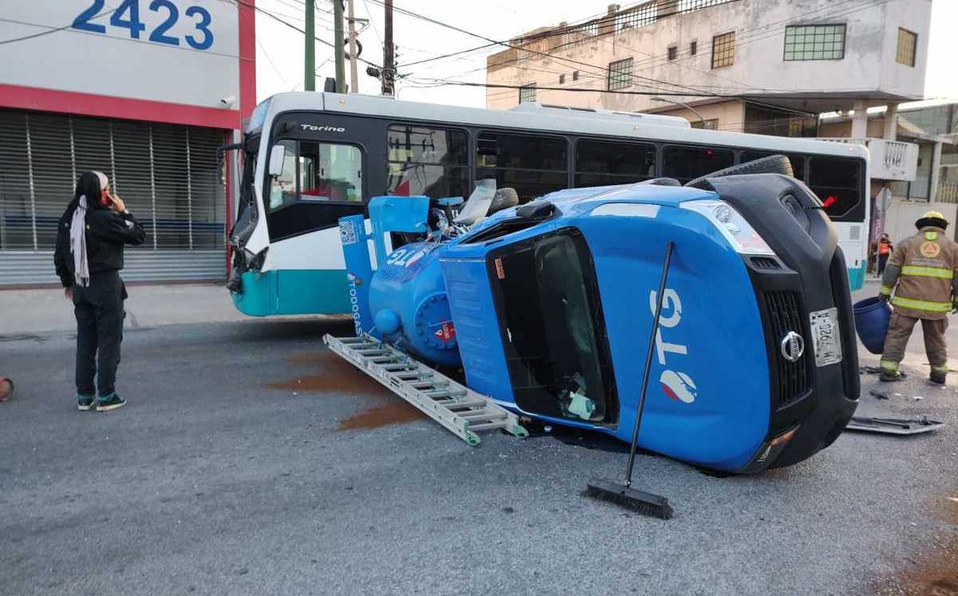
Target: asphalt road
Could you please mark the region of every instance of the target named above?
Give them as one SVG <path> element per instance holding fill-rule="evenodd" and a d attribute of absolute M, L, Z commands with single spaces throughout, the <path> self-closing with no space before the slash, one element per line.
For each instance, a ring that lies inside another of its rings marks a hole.
<path fill-rule="evenodd" d="M 321 334 L 329 330 L 345 334 L 349 327 L 320 321 L 253 322 L 144 327 L 127 332 L 119 388 L 131 403 L 114 413 L 77 413 L 72 388 L 72 340 L 68 334 L 0 339 L 0 370 L 16 377 L 18 394 L 0 408 L 0 594 L 623 594 L 848 594 L 906 590 L 904 576 L 945 555 L 942 548 L 958 537 L 958 517 L 945 513 L 949 497 L 958 496 L 958 391 L 928 388 L 918 367 L 888 403 L 863 397 L 863 408 L 927 415 L 950 423 L 937 435 L 901 439 L 845 433 L 833 447 L 800 465 L 751 477 L 716 478 L 662 457 L 639 457 L 639 483 L 671 498 L 677 517 L 667 522 L 641 517 L 579 495 L 590 475 L 620 476 L 627 456 L 617 444 L 571 435 L 545 435 L 520 441 L 505 435 L 484 435 L 482 446 L 472 449 L 428 420 L 337 432 L 344 418 L 390 403 L 371 382 L 353 388 L 322 354 Z M 337 375 L 331 391 L 316 385 L 324 372 Z M 865 392 L 878 383 L 873 375 L 863 377 Z"/>

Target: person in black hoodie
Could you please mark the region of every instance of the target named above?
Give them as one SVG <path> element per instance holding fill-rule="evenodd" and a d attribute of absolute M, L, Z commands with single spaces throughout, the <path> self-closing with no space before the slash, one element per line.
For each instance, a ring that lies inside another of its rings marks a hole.
<path fill-rule="evenodd" d="M 107 411 L 122 407 L 126 402 L 115 391 L 116 373 L 120 358 L 126 289 L 118 273 L 124 266 L 124 245 L 141 245 L 145 239 L 145 232 L 142 226 L 126 209 L 124 202 L 110 192 L 108 179 L 102 172 L 88 172 L 79 177 L 74 197 L 59 221 L 54 260 L 57 273 L 65 289 L 65 296 L 73 302 L 78 326 L 76 362 L 76 382 L 78 409 L 82 411 L 94 410 Z M 98 399 L 94 386 L 95 374 Z"/>

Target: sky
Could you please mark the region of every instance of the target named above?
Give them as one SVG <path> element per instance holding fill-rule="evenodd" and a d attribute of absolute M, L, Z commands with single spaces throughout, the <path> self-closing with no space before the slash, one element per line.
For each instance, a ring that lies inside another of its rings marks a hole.
<path fill-rule="evenodd" d="M 485 107 L 485 89 L 459 86 L 427 87 L 424 79 L 437 78 L 484 82 L 486 57 L 505 48 L 496 46 L 462 56 L 410 67 L 405 64 L 486 44 L 484 40 L 397 13 L 394 17 L 394 36 L 400 75 L 410 75 L 397 83 L 398 99 L 475 107 Z M 560 21 L 577 22 L 604 14 L 610 0 L 581 0 L 577 2 L 558 0 L 484 0 L 480 3 L 455 0 L 397 0 L 394 5 L 492 39 L 503 40 L 542 26 L 556 26 Z M 276 93 L 303 89 L 304 69 L 304 44 L 302 35 L 262 13 L 257 13 L 257 101 Z M 955 66 L 958 42 L 953 28 L 958 21 L 958 0 L 933 0 L 925 99 L 958 99 L 958 70 Z M 369 23 L 359 35 L 364 50 L 360 57 L 376 64 L 382 64 L 383 9 L 378 0 L 354 0 L 356 19 L 369 19 Z M 303 24 L 303 0 L 257 0 L 257 6 L 301 28 Z M 335 76 L 332 48 L 316 42 L 317 88 L 321 90 L 324 78 Z M 331 0 L 317 0 L 316 36 L 331 42 L 333 37 Z M 361 93 L 379 95 L 380 81 L 365 74 L 366 65 L 359 63 L 359 88 Z M 345 79 L 349 80 L 348 62 Z M 633 3 L 620 1 L 624 7 Z"/>

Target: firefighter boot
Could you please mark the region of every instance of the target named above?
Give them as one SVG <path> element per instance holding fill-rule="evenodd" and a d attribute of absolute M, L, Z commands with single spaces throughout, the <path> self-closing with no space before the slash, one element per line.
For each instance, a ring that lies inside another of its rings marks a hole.
<path fill-rule="evenodd" d="M 947 376 L 948 368 L 947 364 L 942 366 L 938 366 L 932 365 L 929 380 L 933 383 L 939 385 L 945 385 Z"/>

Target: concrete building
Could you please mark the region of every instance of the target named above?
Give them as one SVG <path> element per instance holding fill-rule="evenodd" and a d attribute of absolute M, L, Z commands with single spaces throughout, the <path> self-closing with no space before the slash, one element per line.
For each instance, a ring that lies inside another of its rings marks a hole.
<path fill-rule="evenodd" d="M 891 192 L 892 197 L 883 226 L 894 240 L 899 240 L 913 233 L 913 223 L 921 214 L 930 209 L 941 210 L 952 223 L 958 224 L 958 104 L 957 102 L 922 102 L 928 105 L 903 106 L 893 113 L 881 108 L 868 111 L 868 121 L 865 136 L 852 138 L 853 116 L 847 114 L 827 115 L 822 117 L 819 128 L 821 136 L 849 142 L 858 142 L 869 145 L 873 164 L 877 155 L 882 155 L 889 160 L 893 159 L 895 151 L 888 148 L 903 145 L 910 155 L 902 160 L 903 168 L 902 175 L 891 179 L 872 178 L 872 197 L 886 186 Z M 881 138 L 888 133 L 891 128 L 898 141 L 894 144 Z M 872 149 L 874 143 L 882 143 L 883 147 Z M 958 225 L 952 230 L 958 235 Z"/>
<path fill-rule="evenodd" d="M 130 281 L 175 281 L 224 279 L 227 267 L 225 236 L 231 197 L 232 164 L 217 153 L 219 146 L 232 142 L 255 105 L 255 34 L 253 0 L 236 3 L 201 0 L 102 3 L 89 0 L 0 0 L 0 175 L 0 287 L 57 283 L 52 258 L 58 219 L 72 196 L 77 176 L 92 169 L 105 172 L 116 191 L 148 231 L 145 245 L 127 251 L 125 278 Z"/>
<path fill-rule="evenodd" d="M 606 14 L 583 23 L 540 28 L 513 40 L 515 47 L 490 56 L 487 61 L 487 108 L 508 108 L 524 101 L 627 111 L 647 111 L 687 117 L 693 125 L 731 131 L 797 136 L 818 136 L 816 115 L 821 112 L 858 110 L 922 98 L 932 0 L 653 0 L 626 7 L 610 5 Z M 864 118 L 856 120 L 853 136 L 864 137 Z M 498 88 L 494 85 L 519 86 L 523 89 Z"/>

